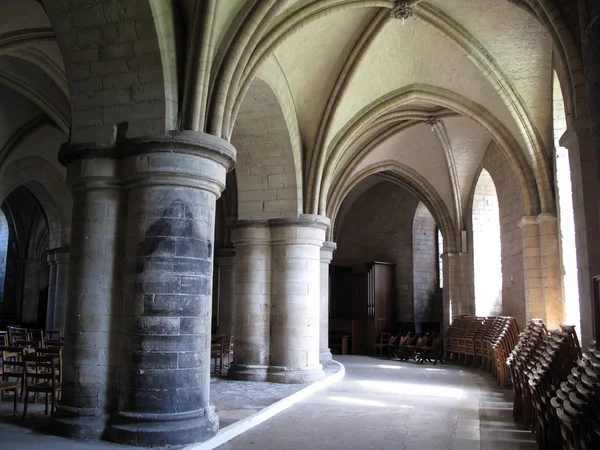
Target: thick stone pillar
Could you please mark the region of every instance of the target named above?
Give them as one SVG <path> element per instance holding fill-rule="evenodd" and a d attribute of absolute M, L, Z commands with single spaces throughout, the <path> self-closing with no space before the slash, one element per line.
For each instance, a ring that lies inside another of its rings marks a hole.
<path fill-rule="evenodd" d="M 54 263 L 56 267 L 55 291 L 53 321 L 53 330 L 59 330 L 64 337 L 65 331 L 68 296 L 68 284 L 69 262 L 69 247 L 62 247 L 54 250 Z"/>
<path fill-rule="evenodd" d="M 68 282 L 69 307 L 67 311 L 63 371 L 63 388 L 60 403 L 54 416 L 51 431 L 62 436 L 88 439 L 99 438 L 104 434 L 110 411 L 116 406 L 117 383 L 120 344 L 118 319 L 121 300 L 122 258 L 119 224 L 121 197 L 117 184 L 117 160 L 108 158 L 82 159 L 97 156 L 96 149 L 84 148 L 71 149 L 66 145 L 58 156 L 67 166 L 67 183 L 73 194 L 71 247 Z"/>
<path fill-rule="evenodd" d="M 598 190 L 598 175 L 595 165 L 591 133 L 586 123 L 571 122 L 569 127 L 560 140 L 560 145 L 568 149 L 571 175 L 576 242 L 576 248 L 580 309 L 582 342 L 586 345 L 593 336 L 593 304 L 594 300 L 592 278 L 600 273 L 600 244 L 598 240 L 598 230 L 600 230 L 599 207 L 597 200 Z"/>
<path fill-rule="evenodd" d="M 330 221 L 323 216 L 302 215 L 298 218 L 268 220 L 271 226 L 272 262 L 271 293 L 271 365 L 269 369 L 269 381 L 285 383 L 303 383 L 315 381 L 324 376 L 319 359 L 320 296 L 320 249 L 325 239 L 325 233 Z"/>
<path fill-rule="evenodd" d="M 319 338 L 320 344 L 319 359 L 322 363 L 332 359 L 332 355 L 329 346 L 329 285 L 329 272 L 330 264 L 333 258 L 333 253 L 337 247 L 336 243 L 330 241 L 326 241 L 320 251 L 320 321 Z"/>
<path fill-rule="evenodd" d="M 235 277 L 235 349 L 233 362 L 228 372 L 228 378 L 243 380 L 266 381 L 270 355 L 270 319 L 271 297 L 270 289 L 271 275 L 271 261 L 270 230 L 268 222 L 263 220 L 245 220 L 236 222 L 231 228 L 231 238 L 236 250 Z"/>
<path fill-rule="evenodd" d="M 540 258 L 542 281 L 542 290 L 544 298 L 547 322 L 548 326 L 554 329 L 558 329 L 560 324 L 565 319 L 565 312 L 562 285 L 562 271 L 557 217 L 552 214 L 541 214 L 537 216 L 540 238 Z"/>
<path fill-rule="evenodd" d="M 55 255 L 54 250 L 48 250 L 46 254 L 49 267 L 49 276 L 48 293 L 47 308 L 46 321 L 45 330 L 55 330 L 54 325 L 54 313 L 56 293 L 56 270 Z"/>
<path fill-rule="evenodd" d="M 219 269 L 219 278 L 218 282 L 219 290 L 218 294 L 219 296 L 218 302 L 219 308 L 219 333 L 228 336 L 235 335 L 236 298 L 235 296 L 236 290 L 235 281 L 236 283 L 235 270 L 235 248 L 226 248 L 215 251 L 215 264 Z"/>
<path fill-rule="evenodd" d="M 213 256 L 213 247 L 216 200 L 224 188 L 226 172 L 233 166 L 235 151 L 227 142 L 205 134 L 192 132 L 174 133 L 168 136 L 127 141 L 120 145 L 121 163 L 121 182 L 128 188 L 127 207 L 126 278 L 123 291 L 123 348 L 119 378 L 118 408 L 114 415 L 109 432 L 110 439 L 128 445 L 153 446 L 179 445 L 206 440 L 217 433 L 218 417 L 209 402 Z"/>

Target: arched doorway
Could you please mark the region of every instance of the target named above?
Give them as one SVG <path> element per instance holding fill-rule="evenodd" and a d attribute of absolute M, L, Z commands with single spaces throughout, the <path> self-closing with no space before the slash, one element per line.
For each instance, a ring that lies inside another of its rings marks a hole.
<path fill-rule="evenodd" d="M 4 264 L 4 272 L 3 294 L 0 312 L 0 321 L 1 325 L 21 324 L 33 328 L 44 328 L 46 322 L 49 275 L 49 270 L 46 258 L 46 253 L 49 247 L 49 226 L 45 212 L 36 197 L 26 187 L 20 186 L 13 190 L 6 198 L 2 204 L 1 208 L 6 225 L 4 234 L 0 229 L 0 241 L 6 239 L 6 250 Z"/>

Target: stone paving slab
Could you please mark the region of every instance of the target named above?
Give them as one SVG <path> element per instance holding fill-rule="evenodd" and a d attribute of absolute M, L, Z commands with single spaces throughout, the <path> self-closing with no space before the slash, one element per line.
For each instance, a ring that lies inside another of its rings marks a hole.
<path fill-rule="evenodd" d="M 66 450 L 76 449 L 105 450 L 111 449 L 130 450 L 144 448 L 128 446 L 102 441 L 84 441 L 61 438 L 49 434 L 49 418 L 43 414 L 44 407 L 42 399 L 38 404 L 29 404 L 29 413 L 33 414 L 24 421 L 22 419 L 23 404 L 18 405 L 19 416 L 12 416 L 12 398 L 5 396 L 0 404 L 0 449 L 5 450 L 27 450 L 31 449 Z M 220 431 L 239 421 L 250 417 L 264 409 L 308 387 L 308 385 L 236 381 L 214 376 L 211 379 L 211 402 L 215 407 L 220 420 Z M 338 364 L 332 363 L 324 367 L 327 377 L 335 374 L 340 368 Z M 185 448 L 181 447 L 169 447 L 170 450 Z"/>

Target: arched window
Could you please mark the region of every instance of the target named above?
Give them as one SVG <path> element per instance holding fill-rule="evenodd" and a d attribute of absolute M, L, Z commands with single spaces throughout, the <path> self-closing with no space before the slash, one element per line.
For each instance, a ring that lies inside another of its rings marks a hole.
<path fill-rule="evenodd" d="M 501 254 L 501 239 L 499 205 L 496 189 L 493 181 L 490 175 L 486 170 L 482 170 L 475 190 L 472 209 L 473 229 L 474 275 L 475 293 L 475 307 L 477 316 L 499 315 L 503 314 L 502 303 L 502 277 Z"/>
<path fill-rule="evenodd" d="M 4 296 L 4 286 L 6 271 L 6 266 L 8 249 L 9 231 L 8 223 L 4 212 L 0 209 L 0 303 L 2 303 Z"/>
<path fill-rule="evenodd" d="M 553 93 L 553 101 L 556 183 L 557 189 L 558 216 L 561 239 L 561 250 L 563 270 L 563 281 L 565 304 L 566 320 L 568 324 L 576 325 L 576 329 L 580 332 L 580 320 L 579 289 L 577 275 L 577 264 L 575 234 L 574 211 L 572 194 L 571 175 L 568 150 L 560 146 L 559 141 L 567 126 L 562 93 L 556 72 L 554 72 Z"/>

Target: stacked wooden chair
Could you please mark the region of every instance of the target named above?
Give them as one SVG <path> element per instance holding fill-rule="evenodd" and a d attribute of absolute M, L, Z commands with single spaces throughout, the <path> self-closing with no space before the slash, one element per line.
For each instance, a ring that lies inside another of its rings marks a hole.
<path fill-rule="evenodd" d="M 513 412 L 515 420 L 529 426 L 535 434 L 540 450 L 584 450 L 600 448 L 600 354 L 594 343 L 583 354 L 573 326 L 561 324 L 560 330 L 548 330 L 541 320 L 532 320 L 521 334 L 517 344 L 507 359 L 513 386 L 514 396 Z"/>
<path fill-rule="evenodd" d="M 509 382 L 508 369 L 506 365 L 506 358 L 518 340 L 518 327 L 515 319 L 511 317 L 492 316 L 488 317 L 468 316 L 455 316 L 445 338 L 445 359 L 463 364 L 468 364 L 489 371 L 497 380 L 500 387 L 506 386 Z"/>
<path fill-rule="evenodd" d="M 579 357 L 567 376 L 566 381 L 562 381 L 555 392 L 555 396 L 550 399 L 550 403 L 554 412 L 553 419 L 554 431 L 553 436 L 557 435 L 559 429 L 563 450 L 584 450 L 600 448 L 600 353 L 594 341 Z"/>

